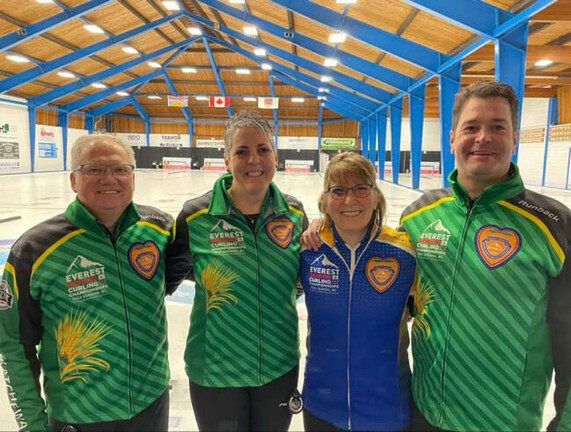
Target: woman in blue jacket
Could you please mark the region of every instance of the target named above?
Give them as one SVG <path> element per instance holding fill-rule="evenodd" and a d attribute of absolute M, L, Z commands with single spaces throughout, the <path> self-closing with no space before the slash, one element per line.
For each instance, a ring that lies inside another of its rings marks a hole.
<path fill-rule="evenodd" d="M 407 354 L 408 337 L 406 323 L 408 315 L 407 300 L 415 279 L 415 261 L 413 249 L 406 234 L 382 225 L 387 203 L 376 183 L 376 173 L 370 162 L 362 156 L 354 153 L 340 153 L 331 160 L 324 175 L 324 189 L 319 199 L 319 208 L 324 218 L 317 232 L 322 244 L 317 251 L 306 249 L 301 253 L 301 281 L 305 291 L 309 325 L 308 348 L 303 395 L 305 431 L 338 430 L 399 430 L 409 428 L 410 394 L 410 373 Z"/>

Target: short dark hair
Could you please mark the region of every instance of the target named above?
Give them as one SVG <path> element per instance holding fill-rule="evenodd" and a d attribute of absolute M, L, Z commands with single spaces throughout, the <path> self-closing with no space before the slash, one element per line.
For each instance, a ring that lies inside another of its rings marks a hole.
<path fill-rule="evenodd" d="M 505 83 L 497 81 L 481 81 L 470 85 L 460 90 L 455 96 L 453 108 L 452 130 L 456 130 L 461 112 L 470 98 L 477 97 L 482 98 L 499 97 L 504 98 L 508 103 L 510 107 L 513 131 L 517 131 L 518 109 L 518 98 L 512 87 Z"/>

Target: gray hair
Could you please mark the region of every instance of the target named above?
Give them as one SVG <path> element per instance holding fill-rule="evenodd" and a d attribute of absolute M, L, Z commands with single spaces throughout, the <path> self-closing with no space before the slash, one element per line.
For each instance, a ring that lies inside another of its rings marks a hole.
<path fill-rule="evenodd" d="M 224 136 L 225 154 L 229 154 L 232 142 L 231 141 L 236 131 L 248 127 L 254 127 L 260 130 L 268 137 L 269 143 L 273 145 L 273 139 L 270 125 L 264 117 L 258 113 L 253 111 L 244 111 L 236 113 L 226 124 L 225 127 Z"/>
<path fill-rule="evenodd" d="M 72 146 L 71 153 L 71 168 L 75 169 L 79 168 L 81 160 L 86 150 L 90 145 L 101 142 L 104 142 L 119 146 L 124 150 L 129 159 L 129 163 L 135 166 L 136 164 L 134 152 L 130 145 L 125 143 L 116 136 L 109 134 L 90 134 L 76 139 Z"/>

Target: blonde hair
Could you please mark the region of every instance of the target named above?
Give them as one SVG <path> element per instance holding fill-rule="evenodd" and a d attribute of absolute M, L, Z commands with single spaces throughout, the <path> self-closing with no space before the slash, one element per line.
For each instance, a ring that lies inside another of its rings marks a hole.
<path fill-rule="evenodd" d="M 109 143 L 121 147 L 125 152 L 129 159 L 129 163 L 134 166 L 136 165 L 134 152 L 131 146 L 125 143 L 120 139 L 113 135 L 109 134 L 91 134 L 80 137 L 74 141 L 71 150 L 71 169 L 73 170 L 78 169 L 81 164 L 82 159 L 86 150 L 91 144 L 101 142 Z"/>
<path fill-rule="evenodd" d="M 326 223 L 331 226 L 333 222 L 329 214 L 326 212 L 327 196 L 326 190 L 330 187 L 332 183 L 339 184 L 345 182 L 350 178 L 356 178 L 372 186 L 372 191 L 377 196 L 379 201 L 372 216 L 372 221 L 377 220 L 379 224 L 382 224 L 386 211 L 386 200 L 383 194 L 377 185 L 376 181 L 377 175 L 375 169 L 369 160 L 361 155 L 350 152 L 344 152 L 338 154 L 332 158 L 327 167 L 324 176 L 324 189 L 319 197 L 318 203 L 319 209 Z"/>

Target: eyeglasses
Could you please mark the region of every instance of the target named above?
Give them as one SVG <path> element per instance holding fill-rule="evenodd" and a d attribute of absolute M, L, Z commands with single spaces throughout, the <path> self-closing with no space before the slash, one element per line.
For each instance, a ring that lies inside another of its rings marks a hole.
<path fill-rule="evenodd" d="M 325 190 L 325 193 L 330 193 L 332 198 L 338 200 L 345 199 L 349 191 L 352 191 L 353 195 L 358 198 L 365 198 L 369 196 L 373 186 L 368 184 L 359 184 L 352 187 L 341 186 L 337 186 L 331 187 Z"/>
<path fill-rule="evenodd" d="M 83 174 L 87 176 L 98 177 L 102 177 L 109 169 L 114 177 L 124 178 L 132 174 L 134 170 L 134 166 L 129 164 L 116 164 L 110 165 L 88 164 L 83 164 L 73 171 L 79 171 Z"/>

